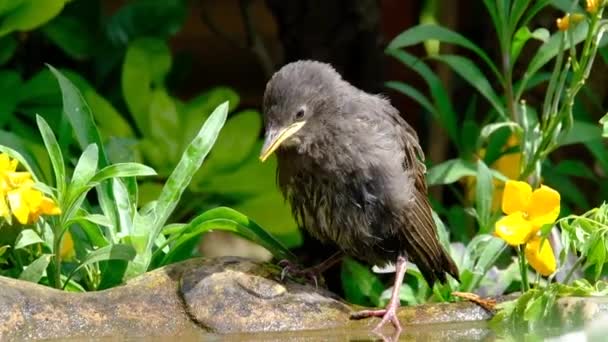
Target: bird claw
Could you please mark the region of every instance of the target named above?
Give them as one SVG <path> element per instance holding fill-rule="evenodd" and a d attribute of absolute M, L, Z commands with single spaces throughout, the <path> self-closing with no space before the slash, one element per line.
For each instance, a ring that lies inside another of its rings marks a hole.
<path fill-rule="evenodd" d="M 313 267 L 309 268 L 300 268 L 299 266 L 288 260 L 284 259 L 279 262 L 278 266 L 282 267 L 280 279 L 282 282 L 287 277 L 300 277 L 305 279 L 314 283 L 315 287 L 318 288 L 318 279 L 319 275 L 317 271 Z"/>
<path fill-rule="evenodd" d="M 380 322 L 372 331 L 376 333 L 380 333 L 381 328 L 387 323 L 389 322 L 395 327 L 397 334 L 401 334 L 402 329 L 401 325 L 398 319 L 397 314 L 396 307 L 390 306 L 386 309 L 372 310 L 365 310 L 357 312 L 351 314 L 351 319 L 362 319 L 372 317 L 382 317 L 382 320 Z"/>

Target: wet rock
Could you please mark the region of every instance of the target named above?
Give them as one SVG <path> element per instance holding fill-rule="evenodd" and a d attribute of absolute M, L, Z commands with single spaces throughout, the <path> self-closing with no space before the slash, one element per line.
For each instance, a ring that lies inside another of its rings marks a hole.
<path fill-rule="evenodd" d="M 234 257 L 224 257 L 215 259 L 195 259 L 152 271 L 130 281 L 122 286 L 107 290 L 82 294 L 69 293 L 22 281 L 0 277 L 0 340 L 19 339 L 83 338 L 112 336 L 116 337 L 171 336 L 209 336 L 213 334 L 299 330 L 322 330 L 344 335 L 368 334 L 370 329 L 377 323 L 378 319 L 349 320 L 350 312 L 359 309 L 346 304 L 333 294 L 322 289 L 288 280 L 284 282 L 279 281 L 280 271 L 276 266 Z M 432 304 L 401 308 L 398 314 L 407 334 L 414 333 L 426 336 L 461 336 L 465 338 L 481 338 L 490 333 L 482 322 L 492 315 L 472 303 L 461 302 L 450 304 Z M 438 327 L 441 322 L 441 329 L 427 327 Z"/>

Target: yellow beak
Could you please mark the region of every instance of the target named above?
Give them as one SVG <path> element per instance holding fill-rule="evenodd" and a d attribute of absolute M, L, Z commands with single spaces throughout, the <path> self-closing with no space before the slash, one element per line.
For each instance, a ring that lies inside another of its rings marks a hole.
<path fill-rule="evenodd" d="M 285 128 L 278 130 L 270 130 L 266 132 L 264 144 L 259 158 L 261 162 L 264 162 L 283 142 L 294 134 L 302 128 L 307 121 L 300 121 L 292 124 Z"/>

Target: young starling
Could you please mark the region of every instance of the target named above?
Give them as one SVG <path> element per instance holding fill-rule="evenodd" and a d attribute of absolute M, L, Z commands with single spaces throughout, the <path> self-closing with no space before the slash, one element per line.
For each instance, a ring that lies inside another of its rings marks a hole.
<path fill-rule="evenodd" d="M 353 318 L 376 316 L 383 317 L 376 330 L 390 321 L 399 332 L 401 328 L 396 315 L 400 302 L 399 291 L 406 269 L 406 258 L 416 264 L 431 287 L 436 280 L 446 282 L 446 272 L 458 279 L 457 267 L 439 243 L 427 196 L 425 177 L 425 166 L 419 158 L 424 158 L 416 132 L 403 120 L 398 111 L 385 98 L 359 90 L 344 80 L 329 64 L 313 61 L 298 61 L 286 65 L 276 72 L 266 86 L 263 106 L 265 130 L 265 141 L 259 159 L 263 161 L 276 150 L 278 161 L 277 180 L 285 198 L 289 200 L 296 219 L 312 236 L 324 242 L 333 242 L 347 255 L 379 267 L 395 262 L 396 274 L 391 299 L 384 310 L 368 310 L 354 314 Z"/>

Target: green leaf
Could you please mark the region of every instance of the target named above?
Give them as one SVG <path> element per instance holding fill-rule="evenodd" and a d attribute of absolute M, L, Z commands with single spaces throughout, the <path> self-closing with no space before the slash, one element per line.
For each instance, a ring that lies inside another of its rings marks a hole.
<path fill-rule="evenodd" d="M 262 126 L 261 116 L 259 112 L 251 110 L 247 110 L 234 114 L 227 120 L 218 137 L 213 147 L 213 151 L 205 163 L 205 169 L 211 169 L 216 167 L 221 169 L 229 169 L 239 165 L 244 160 L 257 151 L 253 151 L 254 145 L 258 139 Z"/>
<path fill-rule="evenodd" d="M 86 186 L 94 175 L 97 169 L 98 159 L 98 150 L 97 145 L 91 143 L 84 151 L 78 161 L 74 170 L 72 180 L 68 188 L 69 198 L 75 198 L 81 190 L 81 188 Z"/>
<path fill-rule="evenodd" d="M 30 281 L 28 282 L 38 283 L 43 276 L 50 262 L 52 255 L 50 254 L 43 254 L 34 261 L 23 270 L 19 276 L 19 280 Z"/>
<path fill-rule="evenodd" d="M 68 55 L 74 59 L 83 60 L 92 53 L 98 42 L 98 38 L 91 32 L 87 28 L 81 18 L 62 15 L 57 17 L 42 28 L 41 31 L 56 45 L 60 48 Z"/>
<path fill-rule="evenodd" d="M 387 49 L 399 49 L 417 44 L 429 40 L 438 40 L 442 42 L 454 44 L 467 48 L 477 54 L 490 68 L 495 74 L 498 79 L 502 80 L 502 75 L 485 52 L 476 45 L 466 38 L 458 33 L 444 27 L 433 25 L 417 25 L 403 32 L 394 38 L 389 44 Z"/>
<path fill-rule="evenodd" d="M 143 132 L 146 138 L 151 141 L 154 145 L 153 153 L 160 154 L 163 150 L 165 155 L 173 166 L 177 162 L 177 158 L 180 151 L 180 144 L 181 140 L 179 136 L 175 134 L 180 128 L 179 117 L 177 113 L 177 109 L 173 100 L 164 89 L 159 90 L 153 90 L 150 97 L 148 121 L 148 126 L 149 130 Z"/>
<path fill-rule="evenodd" d="M 466 176 L 472 176 L 476 175 L 476 168 L 474 163 L 460 159 L 451 159 L 429 169 L 427 173 L 427 182 L 429 185 L 450 184 L 455 182 Z"/>
<path fill-rule="evenodd" d="M 96 263 L 107 260 L 119 260 L 130 261 L 135 258 L 136 253 L 132 246 L 124 244 L 113 244 L 98 249 L 88 253 L 81 263 L 73 270 L 67 278 L 70 279 L 81 269 L 86 266 Z"/>
<path fill-rule="evenodd" d="M 430 113 L 435 116 L 435 120 L 440 120 L 440 117 L 431 102 L 420 92 L 417 89 L 402 82 L 394 81 L 385 82 L 385 86 L 389 88 L 397 91 L 409 97 L 415 101 L 419 104 L 426 110 Z"/>
<path fill-rule="evenodd" d="M 472 86 L 479 91 L 479 93 L 487 99 L 501 117 L 506 120 L 507 118 L 504 106 L 500 99 L 485 76 L 473 62 L 467 58 L 455 55 L 439 55 L 431 57 L 447 64 L 459 75 Z"/>
<path fill-rule="evenodd" d="M 457 146 L 460 142 L 457 124 L 458 120 L 447 92 L 443 83 L 430 67 L 421 60 L 414 56 L 401 50 L 395 49 L 387 49 L 386 53 L 399 61 L 419 74 L 424 79 L 428 86 L 437 112 L 440 119 L 438 122 L 446 131 L 448 135 Z"/>
<path fill-rule="evenodd" d="M 114 45 L 126 45 L 131 41 L 139 37 L 157 37 L 165 39 L 178 32 L 184 24 L 188 11 L 187 1 L 181 0 L 139 0 L 125 3 L 110 17 L 106 26 L 107 36 Z"/>
<path fill-rule="evenodd" d="M 66 172 L 61 149 L 50 127 L 47 123 L 41 116 L 37 115 L 36 117 L 37 123 L 52 164 L 55 176 L 55 182 L 58 190 L 60 201 L 66 194 Z"/>
<path fill-rule="evenodd" d="M 493 227 L 489 224 L 491 224 L 493 192 L 494 192 L 492 175 L 489 169 L 482 160 L 478 160 L 477 165 L 477 169 L 476 196 L 475 200 L 476 204 L 476 211 L 478 216 L 481 233 L 489 233 Z"/>
<path fill-rule="evenodd" d="M 529 39 L 535 39 L 543 42 L 547 42 L 550 36 L 550 34 L 548 30 L 544 28 L 539 28 L 532 32 L 530 31 L 528 27 L 524 26 L 519 29 L 515 34 L 511 48 L 511 60 L 512 66 L 516 62 L 524 46 Z"/>
<path fill-rule="evenodd" d="M 8 35 L 0 38 L 0 66 L 8 62 L 14 55 L 17 49 L 18 45 L 17 40 L 14 35 Z"/>
<path fill-rule="evenodd" d="M 88 81 L 77 73 L 65 70 L 65 76 L 76 85 L 81 92 L 84 98 L 90 107 L 95 122 L 101 133 L 107 138 L 117 137 L 126 138 L 130 138 L 135 136 L 134 132 L 129 123 L 113 106 L 110 102 L 100 95 L 97 92 L 88 82 Z"/>
<path fill-rule="evenodd" d="M 559 52 L 561 39 L 564 33 L 560 31 L 551 36 L 548 40 L 539 47 L 537 52 L 529 63 L 520 83 L 515 92 L 517 94 L 522 94 L 521 87 L 526 85 L 527 81 L 536 74 L 539 70 L 556 56 Z M 575 45 L 583 41 L 586 35 L 588 28 L 588 24 L 585 22 L 581 22 L 573 29 L 568 31 L 572 36 L 572 40 Z M 570 49 L 570 39 L 568 39 L 564 45 L 564 50 Z"/>
<path fill-rule="evenodd" d="M 189 246 L 192 239 L 199 239 L 202 234 L 209 231 L 216 230 L 232 232 L 237 234 L 264 247 L 278 259 L 286 259 L 295 260 L 295 256 L 275 238 L 255 222 L 246 216 L 232 209 L 224 207 L 219 207 L 207 211 L 194 219 L 186 226 L 181 229 L 177 235 L 171 237 L 172 246 L 170 252 L 155 266 L 161 266 L 189 257 L 192 249 L 184 250 L 182 246 Z M 158 250 L 154 254 L 159 254 Z"/>
<path fill-rule="evenodd" d="M 602 129 L 596 124 L 586 122 L 579 120 L 575 120 L 572 127 L 562 139 L 559 143 L 560 146 L 564 146 L 573 144 L 584 143 L 602 139 Z"/>
<path fill-rule="evenodd" d="M 117 163 L 105 167 L 95 174 L 90 180 L 90 184 L 94 185 L 102 182 L 105 180 L 113 178 L 121 178 L 141 176 L 153 176 L 157 173 L 151 168 L 145 165 L 137 163 Z"/>
<path fill-rule="evenodd" d="M 34 181 L 37 182 L 39 181 L 37 174 L 32 167 L 26 158 L 20 153 L 14 149 L 11 148 L 6 146 L 0 145 L 0 152 L 8 154 L 12 159 L 16 159 L 22 167 L 31 174 Z"/>
<path fill-rule="evenodd" d="M 80 147 L 84 149 L 90 144 L 95 143 L 99 149 L 100 154 L 99 159 L 101 167 L 108 165 L 107 158 L 103 149 L 103 144 L 93 120 L 90 108 L 84 99 L 81 93 L 72 82 L 56 69 L 49 65 L 48 67 L 55 76 L 59 84 L 62 93 L 63 109 L 73 128 Z"/>
<path fill-rule="evenodd" d="M 354 304 L 370 306 L 378 306 L 384 287 L 382 283 L 375 274 L 370 271 L 369 268 L 350 258 L 346 258 L 342 261 L 341 274 L 341 280 L 346 299 L 349 302 Z"/>
<path fill-rule="evenodd" d="M 155 209 L 157 218 L 153 228 L 148 244 L 151 244 L 159 233 L 176 206 L 183 192 L 188 186 L 194 174 L 200 167 L 213 146 L 226 120 L 228 108 L 228 103 L 222 103 L 211 115 L 200 130 L 198 134 L 184 152 L 181 159 L 167 181 L 160 195 Z"/>
<path fill-rule="evenodd" d="M 0 15 L 0 37 L 14 31 L 29 31 L 43 24 L 60 13 L 65 4 L 66 0 L 46 0 L 44 1 L 30 0 L 16 2 L 16 6 L 7 11 L 5 7 Z"/>
<path fill-rule="evenodd" d="M 517 123 L 512 121 L 508 121 L 506 122 L 491 123 L 483 127 L 480 134 L 482 139 L 487 139 L 496 131 L 505 127 L 509 127 L 510 129 L 515 131 L 522 132 L 523 130 L 521 126 Z"/>
<path fill-rule="evenodd" d="M 149 132 L 150 126 L 150 115 L 152 95 L 154 88 L 160 89 L 164 88 L 164 80 L 171 67 L 171 57 L 169 49 L 164 41 L 156 38 L 143 38 L 135 41 L 129 45 L 123 65 L 121 82 L 123 95 L 131 114 L 134 119 L 137 126 L 141 132 Z"/>
<path fill-rule="evenodd" d="M 39 243 L 44 243 L 44 241 L 34 230 L 30 229 L 23 229 L 19 234 L 15 242 L 14 248 L 15 250 L 22 249 L 28 246 Z"/>

